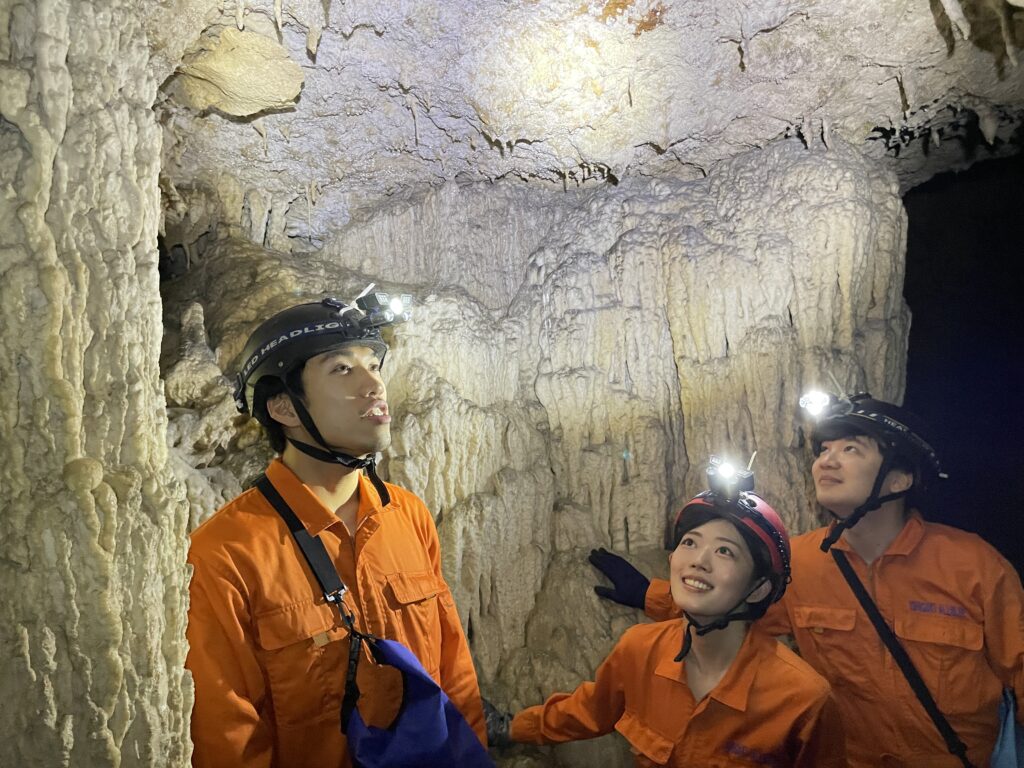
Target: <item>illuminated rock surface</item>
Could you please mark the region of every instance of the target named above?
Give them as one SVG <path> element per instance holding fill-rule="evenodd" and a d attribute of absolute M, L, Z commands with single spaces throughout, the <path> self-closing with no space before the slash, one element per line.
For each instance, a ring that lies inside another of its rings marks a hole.
<path fill-rule="evenodd" d="M 262 252 L 243 240 L 223 240 L 208 249 L 202 262 L 166 288 L 171 341 L 181 325 L 178 362 L 168 369 L 168 391 L 190 392 L 172 412 L 171 432 L 184 463 L 203 466 L 188 484 L 194 519 L 237 491 L 236 479 L 260 469 L 260 443 L 238 450 L 253 439 L 251 427 L 235 432 L 228 385 L 206 361 L 215 358 L 229 371 L 253 322 L 298 299 L 332 293 L 354 297 L 370 279 L 344 266 L 356 242 L 396 287 L 421 299 L 414 322 L 398 328 L 386 368 L 395 439 L 384 467 L 391 479 L 417 491 L 439 518 L 447 573 L 472 638 L 479 671 L 492 697 L 522 705 L 586 678 L 636 612 L 602 605 L 590 589 L 596 578 L 585 560 L 588 549 L 599 544 L 642 558 L 652 574 L 664 570 L 666 525 L 685 497 L 700 490 L 706 456 L 720 451 L 744 460 L 756 449 L 762 490 L 798 529 L 814 525 L 795 404 L 804 383 L 829 383 L 824 371 L 884 393 L 900 393 L 909 317 L 900 295 L 905 221 L 896 179 L 844 146 L 806 148 L 793 139 L 725 162 L 704 180 L 636 179 L 596 189 L 540 190 L 526 197 L 515 182 L 476 188 L 447 187 L 343 229 L 336 245 L 298 258 Z M 396 253 L 432 253 L 434 275 L 466 272 L 460 287 L 417 281 L 415 259 L 404 270 Z M 583 765 L 617 744 L 557 749 L 567 765 Z M 469 240 L 493 244 L 488 262 L 471 261 L 445 245 Z M 206 307 L 205 326 L 213 352 L 188 346 L 199 317 L 196 302 Z M 507 247 L 509 221 L 525 222 L 516 248 Z M 874 361 L 862 375 L 860 360 Z"/>
<path fill-rule="evenodd" d="M 651 574 L 664 572 L 666 526 L 682 500 L 699 490 L 709 453 L 756 458 L 760 487 L 797 530 L 814 524 L 795 402 L 802 387 L 837 380 L 894 399 L 902 394 L 909 315 L 901 297 L 905 227 L 900 191 L 938 171 L 1007 151 L 1024 112 L 1024 79 L 1013 61 L 1024 34 L 1020 3 L 943 0 L 934 3 L 772 2 L 379 2 L 166 0 L 160 3 L 0 2 L 0 239 L 0 386 L 3 392 L 0 669 L 0 765 L 185 766 L 191 683 L 183 673 L 187 531 L 239 491 L 268 456 L 258 430 L 235 415 L 228 381 L 246 335 L 261 318 L 300 299 L 330 293 L 349 299 L 372 280 L 417 295 L 416 321 L 397 330 L 386 370 L 396 435 L 383 471 L 424 497 L 439 519 L 447 573 L 471 637 L 485 693 L 503 706 L 532 704 L 587 677 L 637 612 L 597 601 L 586 552 L 599 544 L 627 553 Z M 620 738 L 510 755 L 509 766 L 630 764 Z M 989 143 L 970 156 L 961 138 L 978 130 Z M 157 231 L 165 246 L 158 279 Z"/>
<path fill-rule="evenodd" d="M 146 38 L 133 3 L 111 2 L 88 14 L 81 3 L 4 4 L 0 136 L 3 194 L 0 210 L 0 383 L 3 394 L 0 451 L 0 591 L 0 766 L 185 766 L 191 748 L 186 737 L 193 690 L 183 670 L 186 587 L 184 531 L 188 516 L 184 485 L 172 474 L 165 435 L 168 425 L 157 358 L 162 332 L 155 240 L 160 220 L 158 180 L 160 135 L 152 110 L 158 83 L 147 69 Z"/>

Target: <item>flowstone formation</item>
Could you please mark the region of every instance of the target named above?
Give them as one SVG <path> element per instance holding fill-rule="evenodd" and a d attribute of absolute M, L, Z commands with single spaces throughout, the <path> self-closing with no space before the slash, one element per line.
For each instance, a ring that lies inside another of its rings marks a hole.
<path fill-rule="evenodd" d="M 0 765 L 185 767 L 192 688 L 184 668 L 188 533 L 265 466 L 267 450 L 256 425 L 234 414 L 229 381 L 245 336 L 263 317 L 298 300 L 330 293 L 349 299 L 373 279 L 420 298 L 415 321 L 397 330 L 387 372 L 396 436 L 382 471 L 423 496 L 437 517 L 452 583 L 488 696 L 506 707 L 525 705 L 586 679 L 636 612 L 597 601 L 585 552 L 599 544 L 627 554 L 651 573 L 663 572 L 665 527 L 681 501 L 701 488 L 703 464 L 712 452 L 743 460 L 756 449 L 760 486 L 796 530 L 813 525 L 796 399 L 802 386 L 837 380 L 891 399 L 901 395 L 909 315 L 901 297 L 905 223 L 899 192 L 937 172 L 1018 150 L 1024 110 L 1024 80 L 1017 61 L 1024 34 L 1021 1 L 724 0 L 715 4 L 644 0 L 158 0 L 151 3 L 0 0 L 0 354 L 1 424 L 0 621 Z M 507 765 L 625 765 L 623 742 L 612 736 L 599 742 L 509 753 Z"/>
<path fill-rule="evenodd" d="M 665 530 L 682 501 L 702 489 L 704 465 L 713 452 L 744 460 L 756 449 L 760 488 L 798 531 L 815 524 L 805 470 L 808 457 L 796 405 L 802 386 L 827 383 L 826 371 L 852 387 L 866 386 L 881 396 L 899 396 L 909 317 L 901 296 L 904 217 L 896 178 L 843 145 L 812 147 L 790 140 L 725 162 L 708 179 L 692 181 L 635 179 L 601 190 L 534 190 L 527 196 L 519 184 L 448 186 L 344 229 L 317 254 L 272 254 L 236 238 L 216 242 L 189 274 L 166 285 L 168 392 L 179 392 L 171 423 L 180 465 L 196 465 L 203 481 L 188 482 L 191 508 L 206 513 L 238 490 L 237 479 L 259 469 L 267 454 L 249 425 L 231 416 L 228 380 L 247 334 L 261 318 L 298 300 L 331 294 L 350 299 L 372 280 L 419 298 L 413 321 L 397 328 L 385 370 L 395 438 L 382 469 L 386 476 L 420 494 L 438 518 L 448 578 L 463 616 L 486 694 L 507 706 L 523 706 L 587 678 L 637 612 L 601 603 L 590 588 L 597 578 L 585 560 L 589 547 L 605 546 L 631 556 L 653 574 L 665 573 Z M 557 747 L 548 764 L 576 766 L 621 753 L 621 740 Z M 469 238 L 492 244 L 487 267 L 465 261 L 444 246 Z M 416 258 L 403 265 L 396 253 L 435 253 L 431 274 L 418 279 Z M 445 285 L 436 278 L 463 268 L 464 281 Z M 511 765 L 542 758 L 521 754 L 506 758 Z"/>
<path fill-rule="evenodd" d="M 158 131 L 151 108 L 158 83 L 142 66 L 148 55 L 135 3 L 109 2 L 99 9 L 59 0 L 38 4 L 0 4 L 0 177 L 3 191 L 0 206 L 0 490 L 0 766 L 182 766 L 188 763 L 191 684 L 183 669 L 187 574 L 185 568 L 187 507 L 184 487 L 170 470 L 165 436 L 167 421 L 158 362 L 162 326 L 155 243 L 160 217 Z"/>

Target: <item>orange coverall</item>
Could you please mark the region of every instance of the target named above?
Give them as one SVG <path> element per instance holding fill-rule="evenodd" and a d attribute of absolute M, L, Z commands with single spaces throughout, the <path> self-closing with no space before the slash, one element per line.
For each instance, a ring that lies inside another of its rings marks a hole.
<path fill-rule="evenodd" d="M 1016 571 L 997 551 L 978 536 L 940 524 L 926 523 L 916 511 L 883 555 L 868 566 L 841 538 L 835 547 L 843 551 L 921 675 L 944 716 L 968 748 L 968 756 L 974 766 L 987 766 L 997 734 L 997 713 L 1002 687 L 1013 686 L 1018 700 L 1024 702 L 1024 593 Z M 942 739 L 847 584 L 831 555 L 819 550 L 827 529 L 823 528 L 792 539 L 792 582 L 782 598 L 757 625 L 759 629 L 776 635 L 792 634 L 803 658 L 830 681 L 846 727 L 847 750 L 852 768 L 962 768 L 959 760 L 949 753 Z M 678 614 L 670 598 L 668 581 L 655 580 L 647 592 L 646 612 L 656 619 Z"/>
<path fill-rule="evenodd" d="M 193 566 L 187 638 L 191 646 L 185 663 L 195 680 L 195 704 L 192 717 L 195 768 L 235 767 L 254 768 L 338 768 L 351 765 L 338 723 L 350 642 L 334 608 L 327 605 L 320 588 L 282 519 L 257 489 L 250 489 L 225 506 L 192 534 L 189 561 Z M 434 521 L 420 498 L 390 483 L 391 505 L 382 509 L 372 484 L 361 475 L 355 541 L 338 518 L 278 459 L 267 469 L 267 475 L 311 535 L 319 535 L 349 591 L 345 598 L 361 630 L 405 643 L 444 690 L 485 744 L 486 735 L 476 674 L 454 601 L 440 569 L 439 544 Z M 402 691 L 401 676 L 395 669 L 375 667 L 365 652 L 359 666 L 360 711 L 369 725 L 387 726 L 396 713 Z"/>
<path fill-rule="evenodd" d="M 596 673 L 594 682 L 584 682 L 572 693 L 555 693 L 544 704 L 525 709 L 512 718 L 511 740 L 540 744 L 590 738 L 616 730 L 630 742 L 637 766 L 667 766 L 713 768 L 752 766 L 776 768 L 846 768 L 842 727 L 827 682 L 791 651 L 755 628 L 750 630 L 735 660 L 718 685 L 700 701 L 695 700 L 686 682 L 685 663 L 673 661 L 682 646 L 684 625 L 681 620 L 631 626 Z"/>

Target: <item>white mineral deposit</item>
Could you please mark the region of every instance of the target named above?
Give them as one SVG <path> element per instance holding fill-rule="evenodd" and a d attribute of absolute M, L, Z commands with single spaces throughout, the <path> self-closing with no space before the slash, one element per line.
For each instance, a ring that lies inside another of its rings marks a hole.
<path fill-rule="evenodd" d="M 797 531 L 816 525 L 796 402 L 803 387 L 836 379 L 892 400 L 903 396 L 910 314 L 902 296 L 907 221 L 900 194 L 937 173 L 970 164 L 962 139 L 972 121 L 995 146 L 1024 122 L 1024 80 L 1016 60 L 1024 39 L 1022 0 L 864 3 L 859 0 L 158 0 L 0 0 L 0 697 L 0 766 L 186 768 L 193 683 L 184 669 L 188 533 L 262 470 L 269 453 L 256 425 L 236 414 L 230 386 L 246 336 L 261 319 L 306 297 L 353 298 L 369 281 L 417 297 L 414 320 L 395 329 L 385 371 L 396 438 L 383 460 L 383 476 L 418 493 L 437 516 L 447 577 L 469 634 L 484 693 L 513 707 L 587 679 L 637 612 L 598 600 L 585 553 L 602 545 L 628 555 L 650 574 L 664 572 L 666 525 L 681 501 L 701 489 L 708 454 L 757 455 L 761 488 Z M 633 763 L 622 740 L 614 736 L 503 758 L 505 766 L 623 767 Z"/>

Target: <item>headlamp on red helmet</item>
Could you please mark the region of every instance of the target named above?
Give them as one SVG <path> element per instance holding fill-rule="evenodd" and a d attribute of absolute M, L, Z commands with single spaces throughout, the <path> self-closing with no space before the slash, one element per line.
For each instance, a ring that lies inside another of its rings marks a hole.
<path fill-rule="evenodd" d="M 764 575 L 772 582 L 773 590 L 751 618 L 759 618 L 767 607 L 781 597 L 790 579 L 790 547 L 788 534 L 780 515 L 762 498 L 753 492 L 754 476 L 750 470 L 740 470 L 716 457 L 712 457 L 707 472 L 709 490 L 700 493 L 684 506 L 677 516 L 673 529 L 673 541 L 677 546 L 684 533 L 714 518 L 724 518 L 734 525 L 743 537 L 756 561 L 760 561 L 768 572 Z"/>
<path fill-rule="evenodd" d="M 739 494 L 754 490 L 754 476 L 750 470 L 737 469 L 734 465 L 713 455 L 706 470 L 709 489 L 717 498 L 727 501 L 733 501 L 738 498 Z"/>

